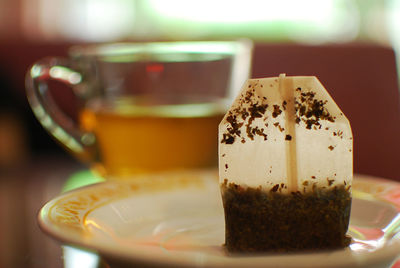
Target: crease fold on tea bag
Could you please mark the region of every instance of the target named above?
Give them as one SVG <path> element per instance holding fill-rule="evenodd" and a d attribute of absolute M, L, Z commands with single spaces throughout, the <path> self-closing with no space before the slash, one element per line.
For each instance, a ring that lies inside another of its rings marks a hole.
<path fill-rule="evenodd" d="M 287 130 L 285 133 L 291 137 L 291 142 L 286 142 L 286 158 L 287 180 L 288 188 L 289 192 L 293 192 L 297 191 L 298 187 L 297 182 L 297 163 L 296 140 L 296 131 L 295 127 L 294 116 L 290 116 L 295 114 L 294 102 L 290 101 L 294 99 L 292 80 L 290 79 L 285 79 L 286 75 L 282 73 L 279 77 L 279 81 L 278 86 L 279 86 L 279 90 L 283 99 L 286 100 L 286 109 L 284 109 L 285 123 L 285 130 Z"/>
<path fill-rule="evenodd" d="M 270 251 L 281 252 L 301 250 L 328 249 L 340 248 L 349 245 L 351 239 L 346 234 L 349 222 L 351 205 L 351 187 L 353 172 L 353 139 L 349 121 L 317 78 L 313 76 L 288 76 L 282 74 L 278 77 L 247 80 L 239 94 L 219 125 L 219 176 L 225 215 L 225 245 L 229 252 L 259 252 Z"/>

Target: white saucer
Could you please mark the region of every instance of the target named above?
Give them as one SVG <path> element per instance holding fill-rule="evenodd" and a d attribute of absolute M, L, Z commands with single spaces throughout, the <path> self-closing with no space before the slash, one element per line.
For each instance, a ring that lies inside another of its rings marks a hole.
<path fill-rule="evenodd" d="M 393 181 L 363 176 L 355 176 L 353 183 L 353 200 L 349 233 L 354 240 L 349 248 L 333 251 L 303 254 L 269 254 L 261 256 L 230 257 L 225 254 L 222 245 L 224 241 L 224 216 L 216 171 L 201 173 L 182 173 L 139 178 L 135 181 L 123 182 L 113 181 L 91 185 L 62 195 L 48 202 L 41 210 L 39 216 L 39 225 L 44 232 L 63 243 L 87 248 L 114 259 L 119 259 L 132 264 L 139 263 L 153 266 L 198 267 L 389 267 L 400 254 L 400 184 Z"/>

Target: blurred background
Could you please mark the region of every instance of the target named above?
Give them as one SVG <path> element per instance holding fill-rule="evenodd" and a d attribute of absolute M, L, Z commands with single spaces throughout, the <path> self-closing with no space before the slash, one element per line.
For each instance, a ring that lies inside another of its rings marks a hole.
<path fill-rule="evenodd" d="M 118 41 L 227 40 L 247 38 L 255 42 L 252 77 L 274 76 L 282 72 L 292 75 L 317 75 L 331 93 L 352 123 L 355 136 L 355 171 L 396 180 L 400 180 L 397 169 L 398 163 L 400 115 L 398 87 L 399 83 L 400 41 L 400 0 L 249 0 L 243 1 L 221 0 L 184 1 L 176 0 L 0 0 L 0 214 L 0 267 L 60 267 L 67 266 L 61 258 L 61 248 L 55 243 L 46 240 L 36 226 L 36 213 L 45 201 L 55 196 L 72 172 L 80 171 L 83 167 L 50 138 L 33 116 L 25 96 L 24 76 L 30 65 L 44 56 L 66 56 L 69 45 Z"/>
<path fill-rule="evenodd" d="M 0 100 L 0 167 L 6 167 L 35 155 L 50 152 L 64 153 L 48 136 L 32 116 L 25 97 L 24 76 L 30 64 L 41 57 L 50 56 L 66 55 L 68 47 L 72 44 L 124 41 L 183 40 L 218 40 L 244 38 L 249 38 L 257 44 L 298 44 L 306 46 L 342 45 L 356 42 L 391 48 L 395 51 L 400 51 L 400 0 L 311 0 L 297 1 L 285 0 L 281 1 L 261 0 L 234 1 L 222 0 L 217 1 L 205 0 L 201 1 L 159 0 L 0 0 L 0 77 L 2 86 Z M 261 76 L 260 68 L 253 69 L 253 74 Z"/>
<path fill-rule="evenodd" d="M 201 1 L 159 0 L 0 0 L 0 74 L 1 84 L 0 141 L 10 141 L 0 143 L 0 166 L 9 166 L 34 155 L 50 152 L 64 153 L 62 149 L 52 141 L 32 116 L 25 97 L 24 76 L 30 64 L 41 57 L 50 56 L 66 55 L 68 47 L 73 44 L 121 41 L 185 40 L 218 40 L 244 38 L 249 38 L 257 44 L 298 44 L 313 46 L 354 43 L 364 43 L 392 48 L 396 51 L 400 50 L 400 0 L 327 0 L 281 1 L 261 0 L 235 1 L 221 0 L 217 1 L 205 0 Z M 260 68 L 252 71 L 260 75 Z"/>

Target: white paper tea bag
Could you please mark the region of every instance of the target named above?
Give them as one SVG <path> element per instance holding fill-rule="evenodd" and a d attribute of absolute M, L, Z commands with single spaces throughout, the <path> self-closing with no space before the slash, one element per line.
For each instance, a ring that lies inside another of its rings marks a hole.
<path fill-rule="evenodd" d="M 278 77 L 248 80 L 219 126 L 219 174 L 225 210 L 226 228 L 226 247 L 232 251 L 286 251 L 306 249 L 333 248 L 347 245 L 350 239 L 345 236 L 350 215 L 353 150 L 352 134 L 349 122 L 337 105 L 316 77 L 308 76 L 287 77 L 282 74 Z M 239 230 L 247 229 L 252 230 L 247 233 Z M 278 235 L 273 239 L 265 236 Z M 275 224 L 283 226 L 281 231 Z M 313 207 L 321 212 L 314 212 Z"/>

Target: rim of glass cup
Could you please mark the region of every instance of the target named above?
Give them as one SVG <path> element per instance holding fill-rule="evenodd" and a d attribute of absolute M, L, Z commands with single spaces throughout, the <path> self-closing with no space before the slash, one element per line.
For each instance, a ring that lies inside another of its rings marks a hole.
<path fill-rule="evenodd" d="M 110 43 L 90 45 L 79 45 L 71 47 L 69 51 L 72 58 L 89 57 L 98 57 L 105 61 L 125 61 L 129 62 L 134 61 L 150 60 L 155 58 L 162 61 L 183 61 L 187 60 L 194 61 L 207 61 L 215 59 L 219 57 L 236 56 L 242 53 L 250 52 L 252 48 L 252 42 L 249 40 L 238 40 L 234 41 L 175 41 L 153 42 L 126 42 Z M 184 57 L 184 56 L 192 55 L 192 57 Z"/>

